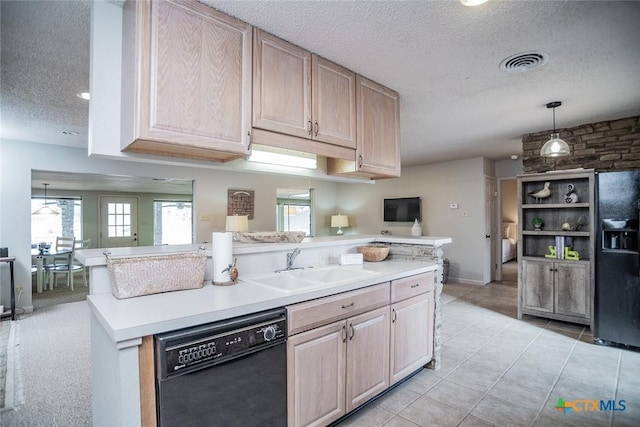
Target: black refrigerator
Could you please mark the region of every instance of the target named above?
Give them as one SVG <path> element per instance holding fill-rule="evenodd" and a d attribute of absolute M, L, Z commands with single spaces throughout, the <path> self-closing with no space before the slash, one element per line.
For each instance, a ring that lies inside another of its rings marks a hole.
<path fill-rule="evenodd" d="M 638 232 L 640 205 L 640 169 L 631 171 L 607 172 L 596 172 L 596 211 L 597 219 L 596 250 L 596 275 L 595 288 L 594 339 L 597 344 L 630 346 L 640 349 L 640 245 Z"/>

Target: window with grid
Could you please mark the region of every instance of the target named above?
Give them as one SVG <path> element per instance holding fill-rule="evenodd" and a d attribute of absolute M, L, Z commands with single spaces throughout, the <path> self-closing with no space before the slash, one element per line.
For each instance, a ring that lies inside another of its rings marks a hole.
<path fill-rule="evenodd" d="M 128 203 L 108 203 L 107 207 L 108 237 L 127 237 L 131 236 L 131 205 Z"/>

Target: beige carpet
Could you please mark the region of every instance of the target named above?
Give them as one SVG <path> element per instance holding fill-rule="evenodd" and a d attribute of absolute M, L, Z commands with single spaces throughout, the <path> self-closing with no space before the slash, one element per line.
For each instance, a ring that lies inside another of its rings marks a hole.
<path fill-rule="evenodd" d="M 23 385 L 24 404 L 15 405 L 15 409 L 0 413 L 0 426 L 91 426 L 91 401 L 89 307 L 86 301 L 55 305 L 35 310 L 33 313 L 21 315 L 18 321 L 14 322 L 18 327 L 21 374 L 19 378 Z"/>

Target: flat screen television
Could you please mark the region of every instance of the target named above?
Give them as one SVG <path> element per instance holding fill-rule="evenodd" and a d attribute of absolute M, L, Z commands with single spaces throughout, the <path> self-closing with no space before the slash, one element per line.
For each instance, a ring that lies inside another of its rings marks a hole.
<path fill-rule="evenodd" d="M 422 222 L 421 213 L 421 201 L 420 197 L 411 197 L 407 198 L 398 198 L 384 199 L 384 222 L 412 222 L 416 219 Z"/>

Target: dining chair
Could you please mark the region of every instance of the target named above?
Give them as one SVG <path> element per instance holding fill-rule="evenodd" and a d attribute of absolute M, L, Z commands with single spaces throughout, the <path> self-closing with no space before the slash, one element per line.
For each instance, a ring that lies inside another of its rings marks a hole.
<path fill-rule="evenodd" d="M 88 286 L 87 277 L 87 269 L 84 265 L 74 258 L 72 266 L 73 266 L 73 274 L 82 272 L 83 276 L 84 286 Z M 76 240 L 74 246 L 74 250 L 83 249 L 87 249 L 91 248 L 92 239 L 90 238 L 84 239 Z"/>
<path fill-rule="evenodd" d="M 45 265 L 45 269 L 49 275 L 49 289 L 53 291 L 58 275 L 67 275 L 67 285 L 73 292 L 73 263 L 75 247 L 75 237 L 60 236 L 56 238 L 55 251 L 56 254 L 60 253 L 60 255 L 53 255 L 53 263 Z"/>

